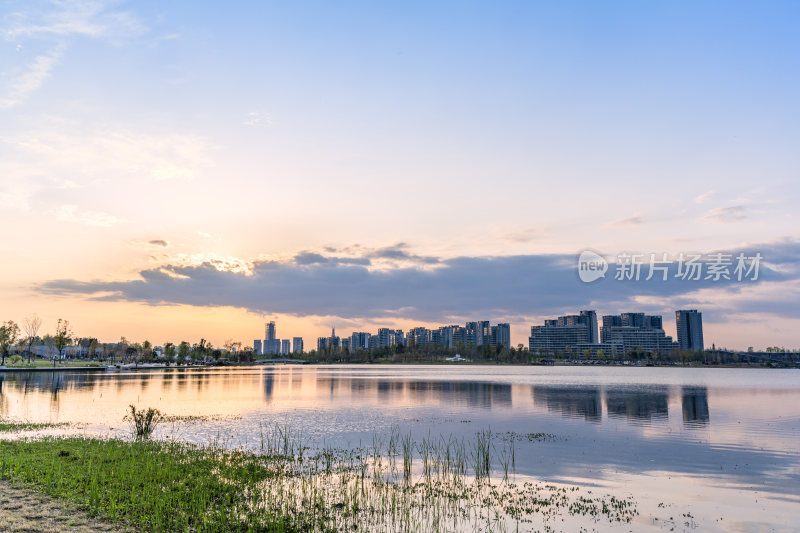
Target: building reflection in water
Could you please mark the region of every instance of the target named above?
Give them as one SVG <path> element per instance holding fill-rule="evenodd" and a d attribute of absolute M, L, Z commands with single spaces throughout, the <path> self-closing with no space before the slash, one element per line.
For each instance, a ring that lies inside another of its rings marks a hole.
<path fill-rule="evenodd" d="M 614 387 L 605 389 L 606 405 L 609 418 L 625 418 L 633 422 L 642 422 L 668 418 L 669 391 L 664 385 L 645 388 L 633 387 Z"/>
<path fill-rule="evenodd" d="M 586 421 L 598 423 L 602 420 L 602 408 L 600 391 L 599 387 L 576 387 L 554 386 L 534 386 L 532 392 L 535 404 L 544 404 L 548 410 L 560 413 L 564 416 L 575 418 L 583 417 Z"/>
<path fill-rule="evenodd" d="M 682 399 L 682 410 L 684 425 L 687 427 L 699 427 L 707 425 L 710 420 L 708 401 L 708 393 L 706 387 L 683 387 L 681 395 Z"/>
<path fill-rule="evenodd" d="M 265 370 L 263 377 L 264 394 L 268 401 L 282 396 L 287 393 L 296 398 L 311 393 L 319 400 L 334 401 L 353 399 L 374 398 L 383 405 L 404 403 L 414 405 L 428 402 L 446 405 L 464 405 L 469 407 L 489 409 L 495 407 L 511 408 L 512 402 L 512 385 L 474 381 L 463 381 L 453 382 L 437 380 L 383 380 L 330 376 L 314 376 L 313 391 L 301 387 L 299 377 Z M 285 383 L 291 386 L 284 387 Z"/>

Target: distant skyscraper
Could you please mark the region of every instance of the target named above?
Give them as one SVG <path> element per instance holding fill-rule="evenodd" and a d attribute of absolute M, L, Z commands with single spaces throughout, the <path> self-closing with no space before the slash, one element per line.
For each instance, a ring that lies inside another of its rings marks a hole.
<path fill-rule="evenodd" d="M 611 328 L 618 327 L 622 327 L 622 320 L 620 315 L 607 315 L 602 317 L 601 343 L 606 343 L 610 342 L 610 338 Z"/>
<path fill-rule="evenodd" d="M 694 350 L 700 351 L 704 350 L 704 345 L 702 323 L 702 314 L 696 310 L 678 310 L 676 313 L 676 322 L 678 342 L 680 349 L 685 351 Z"/>
<path fill-rule="evenodd" d="M 255 353 L 256 355 L 260 355 L 263 353 L 262 346 L 262 341 L 258 339 L 257 339 L 253 341 L 254 354 Z"/>
<path fill-rule="evenodd" d="M 644 313 L 632 313 L 623 313 L 620 315 L 623 327 L 632 327 L 641 328 L 645 327 L 645 317 Z"/>
<path fill-rule="evenodd" d="M 495 326 L 491 326 L 491 337 L 490 344 L 493 346 L 505 346 L 506 348 L 510 348 L 510 324 L 506 323 L 499 323 Z"/>
<path fill-rule="evenodd" d="M 317 341 L 317 351 L 320 352 L 324 352 L 328 349 L 329 345 L 329 338 L 327 337 L 319 337 Z"/>
<path fill-rule="evenodd" d="M 597 316 L 595 310 L 582 310 L 579 315 L 582 323 L 587 324 L 589 337 L 588 342 L 592 344 L 596 344 L 599 343 L 598 328 Z"/>
<path fill-rule="evenodd" d="M 265 326 L 265 339 L 263 345 L 263 354 L 279 354 L 281 351 L 281 345 L 280 340 L 276 338 L 276 326 L 274 321 L 270 321 Z"/>
<path fill-rule="evenodd" d="M 613 345 L 618 347 L 624 354 L 634 350 L 657 353 L 664 355 L 669 354 L 675 346 L 671 337 L 665 335 L 662 326 L 662 317 L 657 315 L 647 315 L 643 313 L 623 313 L 619 315 L 612 315 L 602 316 L 603 327 L 601 335 L 603 345 Z"/>
<path fill-rule="evenodd" d="M 392 337 L 394 332 L 387 328 L 379 328 L 378 331 L 378 347 L 383 348 L 391 346 Z"/>
<path fill-rule="evenodd" d="M 352 351 L 361 350 L 367 350 L 369 346 L 370 333 L 364 332 L 353 332 L 350 338 L 350 348 Z"/>
<path fill-rule="evenodd" d="M 283 339 L 281 342 L 281 354 L 284 355 L 289 355 L 291 352 L 291 343 L 289 339 Z"/>
<path fill-rule="evenodd" d="M 301 354 L 304 352 L 303 339 L 302 337 L 294 337 L 292 341 L 293 345 L 292 352 Z"/>

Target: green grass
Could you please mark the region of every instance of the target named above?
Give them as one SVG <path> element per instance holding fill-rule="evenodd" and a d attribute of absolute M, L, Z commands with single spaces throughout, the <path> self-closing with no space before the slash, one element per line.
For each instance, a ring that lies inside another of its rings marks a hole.
<path fill-rule="evenodd" d="M 251 507 L 247 489 L 276 476 L 275 471 L 255 455 L 193 447 L 174 443 L 67 438 L 59 439 L 47 438 L 33 441 L 0 441 L 0 477 L 20 481 L 52 496 L 66 499 L 104 519 L 154 531 L 204 531 L 208 532 L 295 531 L 300 529 L 296 521 L 287 516 L 275 516 L 268 511 Z"/>
<path fill-rule="evenodd" d="M 67 425 L 62 423 L 41 423 L 19 422 L 8 420 L 0 420 L 0 432 L 12 432 L 36 430 L 49 428 L 60 427 Z"/>
<path fill-rule="evenodd" d="M 53 368 L 88 367 L 100 367 L 107 366 L 107 363 L 95 361 L 70 360 L 66 360 L 59 362 L 57 360 L 55 367 L 52 360 L 37 358 L 33 359 L 29 365 L 26 358 L 15 364 L 13 364 L 8 360 L 11 358 L 6 358 L 6 366 L 9 368 Z"/>

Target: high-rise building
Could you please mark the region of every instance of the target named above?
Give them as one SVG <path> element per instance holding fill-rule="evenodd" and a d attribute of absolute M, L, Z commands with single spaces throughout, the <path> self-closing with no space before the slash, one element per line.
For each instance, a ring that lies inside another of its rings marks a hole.
<path fill-rule="evenodd" d="M 380 328 L 378 331 L 378 347 L 381 348 L 390 347 L 392 343 L 393 332 L 388 328 Z"/>
<path fill-rule="evenodd" d="M 547 320 L 543 326 L 532 326 L 529 341 L 529 350 L 532 352 L 552 354 L 556 354 L 570 351 L 578 345 L 588 344 L 589 333 L 587 325 L 582 323 L 570 324 L 563 323 L 559 325 L 558 320 Z"/>
<path fill-rule="evenodd" d="M 587 324 L 589 336 L 588 342 L 592 344 L 596 344 L 600 342 L 598 334 L 598 328 L 597 315 L 594 310 L 582 310 L 579 315 L 582 323 Z"/>
<path fill-rule="evenodd" d="M 288 339 L 285 339 L 281 340 L 281 354 L 284 355 L 289 355 L 291 352 L 291 341 Z"/>
<path fill-rule="evenodd" d="M 694 350 L 700 351 L 704 350 L 704 345 L 702 323 L 702 314 L 696 310 L 678 310 L 676 313 L 676 322 L 678 342 L 680 349 L 685 351 Z"/>
<path fill-rule="evenodd" d="M 601 334 L 602 343 L 615 346 L 624 353 L 638 350 L 666 355 L 673 350 L 675 344 L 670 336 L 666 336 L 662 326 L 663 321 L 661 316 L 630 312 L 617 315 L 602 316 L 603 328 Z"/>
<path fill-rule="evenodd" d="M 418 347 L 427 345 L 431 343 L 431 330 L 423 327 L 417 327 L 409 330 L 407 337 L 408 343 L 410 345 L 416 346 Z"/>
<path fill-rule="evenodd" d="M 317 351 L 320 352 L 324 352 L 328 349 L 329 345 L 329 338 L 327 337 L 319 337 L 317 341 Z"/>
<path fill-rule="evenodd" d="M 350 339 L 350 348 L 352 351 L 361 350 L 365 350 L 369 348 L 369 344 L 370 334 L 365 332 L 352 332 Z"/>
<path fill-rule="evenodd" d="M 336 335 L 335 330 L 335 326 L 332 326 L 332 330 L 331 335 L 328 339 L 328 346 L 332 349 L 338 349 L 341 345 L 341 338 Z"/>
<path fill-rule="evenodd" d="M 263 352 L 262 347 L 262 341 L 259 339 L 257 339 L 253 341 L 253 347 L 255 356 L 256 355 L 262 355 Z"/>
<path fill-rule="evenodd" d="M 568 315 L 560 316 L 555 319 L 546 319 L 543 326 L 532 326 L 529 341 L 529 350 L 550 353 L 573 351 L 578 347 L 583 347 L 589 344 L 594 345 L 599 343 L 596 312 L 592 310 L 583 310 L 577 315 Z"/>
<path fill-rule="evenodd" d="M 639 351 L 657 353 L 664 355 L 669 354 L 675 346 L 675 344 L 670 336 L 666 336 L 662 329 L 646 327 L 623 326 L 621 327 L 612 327 L 606 334 L 607 344 L 618 346 L 623 353 L 628 353 L 634 351 Z"/>
<path fill-rule="evenodd" d="M 302 337 L 295 337 L 291 340 L 293 345 L 292 352 L 295 353 L 301 354 L 304 352 L 303 339 Z"/>
<path fill-rule="evenodd" d="M 491 330 L 490 345 L 494 347 L 500 345 L 510 349 L 510 324 L 506 323 L 499 323 L 495 326 L 491 326 Z"/>
<path fill-rule="evenodd" d="M 263 354 L 279 354 L 281 351 L 281 345 L 280 340 L 276 338 L 276 326 L 274 321 L 270 321 L 265 326 L 265 339 L 263 343 Z"/>
<path fill-rule="evenodd" d="M 663 321 L 661 315 L 647 315 L 643 313 L 637 313 L 629 312 L 618 315 L 607 315 L 602 317 L 601 343 L 605 343 L 612 342 L 610 337 L 611 329 L 617 327 L 627 327 L 645 329 L 663 330 Z"/>
<path fill-rule="evenodd" d="M 601 343 L 606 343 L 610 342 L 609 340 L 610 336 L 611 328 L 616 327 L 622 327 L 622 320 L 620 315 L 607 315 L 602 317 Z"/>

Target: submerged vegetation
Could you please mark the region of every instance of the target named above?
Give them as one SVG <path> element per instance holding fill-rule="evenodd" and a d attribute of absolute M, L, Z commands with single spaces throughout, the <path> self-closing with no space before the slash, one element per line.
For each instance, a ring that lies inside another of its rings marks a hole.
<path fill-rule="evenodd" d="M 286 426 L 262 427 L 261 453 L 142 439 L 128 441 L 85 438 L 48 438 L 26 441 L 0 441 L 0 477 L 25 483 L 43 492 L 69 500 L 104 519 L 154 531 L 436 531 L 470 530 L 493 531 L 555 530 L 568 516 L 627 523 L 638 513 L 632 498 L 603 497 L 575 488 L 515 479 L 515 436 L 501 440 L 488 430 L 478 432 L 473 440 L 429 436 L 418 442 L 394 428 L 387 437 L 375 436 L 369 447 L 341 450 L 326 447 L 314 451 Z"/>

